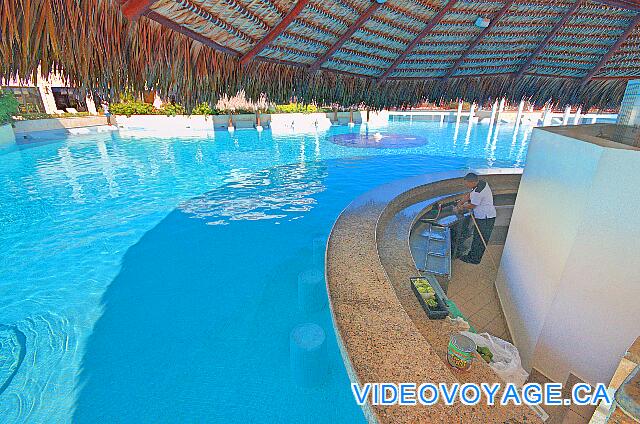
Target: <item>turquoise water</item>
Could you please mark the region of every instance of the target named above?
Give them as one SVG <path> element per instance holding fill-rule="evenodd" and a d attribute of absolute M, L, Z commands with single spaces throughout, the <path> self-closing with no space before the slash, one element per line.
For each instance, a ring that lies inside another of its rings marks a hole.
<path fill-rule="evenodd" d="M 308 314 L 297 307 L 297 274 L 321 266 L 312 253 L 314 239 L 326 238 L 340 211 L 357 195 L 391 180 L 445 169 L 522 166 L 531 129 L 501 125 L 489 135 L 489 126 L 398 122 L 367 130 L 384 135 L 418 135 L 428 140 L 420 147 L 384 149 L 344 147 L 331 142 L 332 135 L 366 132 L 366 127 L 333 127 L 327 132 L 300 134 L 273 134 L 269 129 L 260 134 L 253 130 L 223 131 L 211 136 L 162 138 L 114 133 L 72 137 L 25 146 L 0 156 L 0 421 L 4 423 L 41 422 L 115 423 L 216 422 L 358 423 L 365 420 L 352 398 L 348 378 L 335 340 L 328 308 Z M 294 384 L 289 368 L 289 333 L 297 324 L 315 321 L 327 332 L 330 369 L 322 385 L 307 389 Z"/>

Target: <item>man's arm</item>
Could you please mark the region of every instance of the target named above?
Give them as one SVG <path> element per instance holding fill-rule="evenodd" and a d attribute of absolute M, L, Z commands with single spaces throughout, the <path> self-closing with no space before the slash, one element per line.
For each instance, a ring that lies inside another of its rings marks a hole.
<path fill-rule="evenodd" d="M 478 205 L 474 205 L 471 203 L 470 196 L 470 192 L 462 196 L 462 198 L 457 202 L 456 209 L 460 211 L 465 210 L 469 210 L 473 209 Z"/>

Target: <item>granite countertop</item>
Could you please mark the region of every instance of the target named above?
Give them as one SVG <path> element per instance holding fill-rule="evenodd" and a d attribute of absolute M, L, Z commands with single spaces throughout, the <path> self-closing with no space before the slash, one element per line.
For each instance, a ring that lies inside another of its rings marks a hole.
<path fill-rule="evenodd" d="M 446 347 L 450 334 L 461 330 L 458 324 L 449 320 L 429 321 L 419 308 L 417 301 L 401 282 L 410 274 L 415 272 L 407 244 L 408 232 L 415 217 L 396 215 L 409 205 L 447 193 L 459 191 L 460 181 L 441 181 L 461 178 L 466 172 L 461 171 L 425 175 L 399 181 L 377 188 L 355 199 L 343 212 L 335 223 L 327 246 L 326 277 L 333 320 L 341 349 L 352 383 L 436 383 L 496 382 L 500 381 L 488 365 L 480 360 L 475 361 L 472 370 L 466 373 L 454 371 L 446 362 Z M 465 406 L 458 403 L 449 407 L 441 402 L 432 406 L 365 406 L 365 413 L 370 422 L 393 423 L 443 422 L 470 423 L 521 423 L 540 422 L 539 418 L 526 406 L 488 406 L 482 402 L 475 406 Z M 519 180 L 519 169 L 493 169 L 491 173 Z"/>

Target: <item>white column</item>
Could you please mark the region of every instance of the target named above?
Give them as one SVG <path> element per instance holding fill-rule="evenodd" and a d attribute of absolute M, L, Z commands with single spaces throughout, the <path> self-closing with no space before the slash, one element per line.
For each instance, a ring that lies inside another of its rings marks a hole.
<path fill-rule="evenodd" d="M 462 114 L 463 102 L 463 100 L 460 100 L 458 104 L 457 112 L 457 116 L 456 120 L 459 122 L 461 118 Z"/>
<path fill-rule="evenodd" d="M 470 125 L 472 121 L 473 120 L 476 107 L 476 103 L 474 102 L 473 102 L 470 107 L 469 117 L 469 121 Z"/>
<path fill-rule="evenodd" d="M 597 116 L 598 115 L 594 114 L 591 119 L 591 124 L 595 124 L 597 120 Z"/>
<path fill-rule="evenodd" d="M 154 94 L 154 99 L 153 104 L 154 108 L 159 109 L 161 109 L 163 104 L 162 100 L 156 91 Z"/>
<path fill-rule="evenodd" d="M 564 126 L 568 125 L 571 112 L 571 106 L 569 105 L 567 105 L 564 110 L 564 112 L 562 120 L 562 125 Z"/>
<path fill-rule="evenodd" d="M 522 101 L 521 99 L 516 117 L 515 125 L 516 131 L 519 126 L 522 118 L 523 111 L 525 104 L 524 98 Z"/>
<path fill-rule="evenodd" d="M 489 121 L 490 126 L 490 128 L 493 124 L 496 117 L 498 106 L 498 102 L 497 100 L 493 103 L 492 108 L 492 109 L 490 117 L 490 123 Z"/>
<path fill-rule="evenodd" d="M 91 95 L 87 94 L 85 98 L 85 102 L 87 107 L 87 111 L 92 115 L 98 115 L 98 114 L 95 103 Z"/>
<path fill-rule="evenodd" d="M 548 126 L 551 124 L 552 112 L 552 107 L 549 103 L 548 105 L 545 105 L 542 120 L 542 125 L 544 126 Z"/>
<path fill-rule="evenodd" d="M 503 97 L 500 101 L 497 117 L 497 120 L 501 119 L 500 118 L 500 116 L 504 110 L 505 104 L 506 99 Z"/>
<path fill-rule="evenodd" d="M 57 107 L 50 85 L 44 82 L 40 82 L 36 85 L 40 93 L 46 113 L 49 114 L 55 114 Z"/>
<path fill-rule="evenodd" d="M 581 115 L 582 111 L 581 106 L 579 106 L 574 117 L 574 125 L 579 125 L 580 123 Z"/>

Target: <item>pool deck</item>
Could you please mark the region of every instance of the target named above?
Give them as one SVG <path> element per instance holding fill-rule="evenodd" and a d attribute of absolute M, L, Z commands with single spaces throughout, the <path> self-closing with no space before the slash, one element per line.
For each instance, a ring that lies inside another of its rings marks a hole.
<path fill-rule="evenodd" d="M 432 174 L 406 179 L 379 187 L 357 198 L 343 212 L 335 224 L 328 243 L 326 273 L 332 316 L 345 363 L 352 382 L 361 384 L 369 382 L 417 383 L 492 383 L 501 381 L 486 363 L 478 359 L 469 372 L 454 371 L 446 362 L 446 347 L 451 334 L 462 330 L 460 323 L 446 319 L 438 321 L 429 321 L 409 288 L 408 277 L 415 276 L 416 271 L 409 251 L 408 236 L 412 223 L 416 219 L 415 212 L 404 214 L 400 213 L 409 206 L 431 198 L 459 191 L 464 171 Z M 459 403 L 449 406 L 441 402 L 432 406 L 383 406 L 367 404 L 364 409 L 369 422 L 393 423 L 440 422 L 528 423 L 541 421 L 527 406 L 487 406 L 483 401 L 474 406 L 465 406 Z M 499 177 L 486 176 L 496 193 L 501 190 L 502 181 L 511 188 L 519 182 L 519 170 L 490 170 Z"/>

